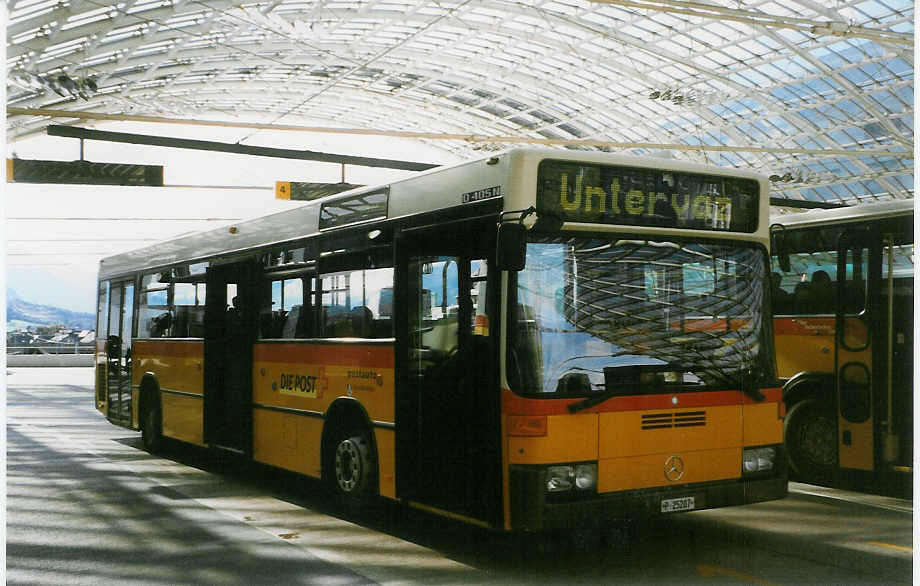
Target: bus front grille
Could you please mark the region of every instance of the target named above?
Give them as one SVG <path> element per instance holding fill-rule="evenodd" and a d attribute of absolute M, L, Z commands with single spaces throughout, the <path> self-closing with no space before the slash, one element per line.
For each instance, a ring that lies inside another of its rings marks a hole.
<path fill-rule="evenodd" d="M 673 428 L 706 426 L 706 411 L 693 411 L 691 412 L 643 414 L 641 424 L 642 430 L 667 429 Z"/>

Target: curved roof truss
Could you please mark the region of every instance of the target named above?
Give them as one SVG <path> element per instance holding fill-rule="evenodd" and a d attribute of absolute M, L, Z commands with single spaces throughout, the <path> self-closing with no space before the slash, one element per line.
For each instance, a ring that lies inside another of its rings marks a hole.
<path fill-rule="evenodd" d="M 364 0 L 255 0 L 244 4 L 219 0 L 13 0 L 7 32 L 8 106 L 20 108 L 8 117 L 8 137 L 13 140 L 42 131 L 53 119 L 27 112 L 38 108 L 193 119 L 246 117 L 270 124 L 302 124 L 320 121 L 324 126 L 424 134 L 448 152 L 466 156 L 487 144 L 504 149 L 502 141 L 436 140 L 438 134 L 556 141 L 560 147 L 631 151 L 754 169 L 773 177 L 775 197 L 848 203 L 913 197 L 913 3 L 909 0 L 514 0 Z"/>

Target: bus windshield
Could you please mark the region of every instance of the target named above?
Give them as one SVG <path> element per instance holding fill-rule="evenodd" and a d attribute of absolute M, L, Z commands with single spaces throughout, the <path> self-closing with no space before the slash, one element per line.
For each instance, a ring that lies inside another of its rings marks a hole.
<path fill-rule="evenodd" d="M 598 392 L 632 394 L 738 387 L 746 382 L 764 382 L 770 371 L 763 329 L 766 254 L 762 247 L 741 243 L 723 243 L 577 236 L 533 237 L 527 246 L 526 268 L 517 275 L 516 304 L 509 347 L 508 377 L 514 391 L 521 393 L 558 393 L 570 396 L 589 396 Z"/>

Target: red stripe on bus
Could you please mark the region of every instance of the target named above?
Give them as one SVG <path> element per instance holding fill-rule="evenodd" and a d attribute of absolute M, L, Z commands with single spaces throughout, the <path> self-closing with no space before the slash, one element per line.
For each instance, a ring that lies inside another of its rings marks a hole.
<path fill-rule="evenodd" d="M 394 349 L 392 345 L 346 343 L 342 344 L 330 343 L 269 343 L 267 344 L 256 344 L 254 348 L 254 360 L 258 362 L 274 362 L 295 363 L 299 362 L 334 366 L 339 365 L 361 365 L 374 366 L 380 368 L 394 368 Z"/>
<path fill-rule="evenodd" d="M 641 395 L 614 397 L 596 406 L 580 411 L 586 413 L 687 408 L 780 402 L 782 396 L 782 388 L 760 389 L 765 398 L 760 402 L 738 391 L 716 391 L 693 393 Z M 586 399 L 584 397 L 572 399 L 536 399 L 518 396 L 506 388 L 502 392 L 503 413 L 513 415 L 558 415 L 569 414 L 568 406 Z M 674 397 L 678 399 L 677 403 L 672 402 Z"/>

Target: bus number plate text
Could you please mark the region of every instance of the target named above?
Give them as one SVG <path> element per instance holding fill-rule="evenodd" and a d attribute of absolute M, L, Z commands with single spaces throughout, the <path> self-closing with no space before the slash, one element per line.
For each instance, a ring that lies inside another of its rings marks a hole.
<path fill-rule="evenodd" d="M 665 499 L 661 500 L 661 513 L 668 513 L 693 510 L 695 509 L 695 497 L 681 497 L 683 498 Z"/>

